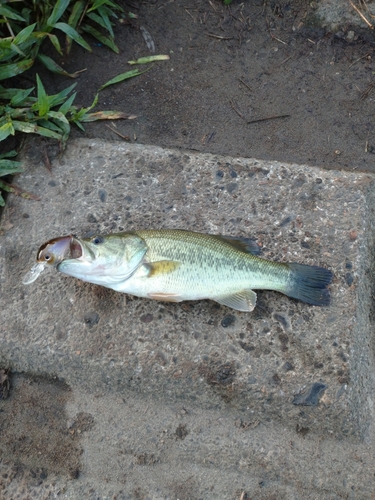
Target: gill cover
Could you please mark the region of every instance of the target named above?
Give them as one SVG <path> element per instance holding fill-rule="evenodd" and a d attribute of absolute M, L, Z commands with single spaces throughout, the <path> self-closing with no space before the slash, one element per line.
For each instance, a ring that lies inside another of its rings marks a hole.
<path fill-rule="evenodd" d="M 96 284 L 109 287 L 114 284 L 127 280 L 136 270 L 141 265 L 144 256 L 147 250 L 147 246 L 144 240 L 139 236 L 129 233 L 118 233 L 104 236 L 97 236 L 87 239 L 80 239 L 73 237 L 70 246 L 71 258 L 62 261 L 57 267 L 58 271 L 85 281 Z"/>

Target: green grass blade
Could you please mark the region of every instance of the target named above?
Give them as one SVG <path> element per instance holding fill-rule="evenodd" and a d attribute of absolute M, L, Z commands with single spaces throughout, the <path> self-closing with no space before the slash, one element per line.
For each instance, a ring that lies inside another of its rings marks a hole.
<path fill-rule="evenodd" d="M 23 90 L 17 89 L 19 91 L 11 98 L 10 103 L 11 106 L 18 106 L 25 105 L 25 101 L 29 95 L 34 89 L 36 87 L 34 87 L 27 89 Z"/>
<path fill-rule="evenodd" d="M 60 92 L 57 94 L 50 97 L 50 106 L 51 108 L 59 105 L 63 103 L 64 103 L 65 100 L 67 96 L 73 89 L 76 85 L 76 83 L 75 83 L 70 86 L 64 89 Z"/>
<path fill-rule="evenodd" d="M 80 36 L 76 30 L 67 24 L 65 23 L 57 22 L 59 23 L 55 23 L 54 28 L 59 29 L 62 31 L 77 43 L 83 47 L 87 50 L 91 52 L 91 48 L 87 42 Z"/>
<path fill-rule="evenodd" d="M 58 133 L 40 126 L 28 122 L 12 121 L 15 130 L 26 133 L 33 133 L 41 135 L 46 137 L 53 138 L 60 140 L 62 140 L 62 135 Z"/>
<path fill-rule="evenodd" d="M 13 41 L 14 44 L 20 44 L 25 42 L 28 40 L 36 25 L 36 23 L 33 24 L 29 26 L 28 26 L 20 31 L 16 36 Z"/>
<path fill-rule="evenodd" d="M 103 35 L 97 30 L 91 26 L 87 24 L 85 24 L 81 26 L 82 29 L 94 37 L 102 43 L 112 49 L 115 53 L 119 53 L 119 49 L 115 44 L 113 40 Z"/>
<path fill-rule="evenodd" d="M 5 139 L 10 135 L 14 135 L 15 133 L 15 129 L 12 121 L 8 121 L 0 127 L 0 141 L 4 140 Z"/>
<path fill-rule="evenodd" d="M 138 76 L 148 71 L 150 68 L 147 69 L 142 71 L 138 69 L 131 70 L 116 76 L 112 79 L 107 82 L 99 88 L 99 92 L 100 91 L 109 86 L 120 82 L 130 78 Z"/>
<path fill-rule="evenodd" d="M 60 44 L 60 43 L 56 35 L 52 34 L 48 34 L 47 36 L 48 36 L 50 40 L 54 47 L 60 55 L 64 55 L 63 54 Z"/>
<path fill-rule="evenodd" d="M 72 105 L 75 99 L 77 93 L 75 92 L 60 106 L 59 111 L 64 115 L 65 115 L 69 112 Z"/>
<path fill-rule="evenodd" d="M 0 80 L 5 80 L 14 76 L 21 74 L 32 66 L 34 62 L 34 59 L 25 59 L 25 60 L 15 63 L 4 65 L 0 65 Z"/>
<path fill-rule="evenodd" d="M 70 0 L 58 0 L 55 5 L 53 10 L 50 16 L 47 21 L 47 25 L 51 27 L 54 27 L 55 23 L 59 20 L 64 13 L 68 6 L 70 2 Z"/>
<path fill-rule="evenodd" d="M 85 1 L 83 0 L 78 0 L 74 5 L 68 20 L 68 25 L 76 29 L 77 26 L 80 18 L 84 10 L 85 5 Z"/>
<path fill-rule="evenodd" d="M 38 74 L 36 75 L 37 83 L 37 108 L 39 116 L 40 117 L 44 117 L 48 112 L 50 108 L 49 101 L 49 99 L 45 91 L 44 87 L 40 78 Z"/>
<path fill-rule="evenodd" d="M 133 60 L 127 61 L 130 65 L 151 63 L 156 61 L 169 60 L 171 56 L 167 55 L 153 55 L 149 56 L 143 57 L 136 59 L 138 60 Z"/>
<path fill-rule="evenodd" d="M 11 50 L 19 55 L 20 55 L 25 58 L 27 57 L 18 46 L 11 42 L 10 47 Z"/>
<path fill-rule="evenodd" d="M 43 54 L 38 54 L 37 59 L 52 72 L 65 76 L 67 76 L 71 78 L 76 78 L 79 74 L 79 72 L 78 72 L 71 74 L 67 72 L 59 65 L 52 59 L 50 57 Z"/>
<path fill-rule="evenodd" d="M 124 12 L 122 8 L 118 5 L 110 0 L 94 0 L 93 4 L 88 11 L 89 12 L 91 12 L 97 9 L 103 5 L 107 6 L 119 11 Z"/>
<path fill-rule="evenodd" d="M 104 18 L 102 17 L 104 16 L 99 15 L 94 12 L 87 14 L 87 17 L 98 24 L 105 29 L 110 33 L 111 37 L 114 37 L 114 35 L 111 24 L 108 17 Z"/>
<path fill-rule="evenodd" d="M 0 160 L 5 158 L 9 158 L 14 157 L 18 155 L 18 152 L 14 150 L 1 154 L 0 155 Z"/>
<path fill-rule="evenodd" d="M 68 25 L 75 29 L 76 29 L 77 26 L 85 7 L 85 1 L 83 0 L 78 0 L 74 5 L 68 20 Z M 66 53 L 69 54 L 71 49 L 72 44 L 72 40 L 71 38 L 67 36 L 66 39 Z"/>
<path fill-rule="evenodd" d="M 17 11 L 9 7 L 7 7 L 3 4 L 1 5 L 0 6 L 0 16 L 4 16 L 8 19 L 16 20 L 17 21 L 26 22 L 26 19 L 20 15 Z"/>
<path fill-rule="evenodd" d="M 23 169 L 21 167 L 21 162 L 14 161 L 10 160 L 0 160 L 0 176 L 4 176 L 13 174 L 23 172 Z"/>

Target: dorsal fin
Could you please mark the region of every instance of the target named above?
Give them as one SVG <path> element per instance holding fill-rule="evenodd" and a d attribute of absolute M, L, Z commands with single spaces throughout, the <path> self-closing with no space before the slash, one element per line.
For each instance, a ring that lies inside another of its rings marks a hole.
<path fill-rule="evenodd" d="M 231 245 L 237 249 L 245 253 L 249 253 L 253 255 L 260 255 L 260 247 L 256 242 L 254 238 L 249 238 L 235 237 L 229 236 L 215 235 L 215 237 L 222 240 Z"/>

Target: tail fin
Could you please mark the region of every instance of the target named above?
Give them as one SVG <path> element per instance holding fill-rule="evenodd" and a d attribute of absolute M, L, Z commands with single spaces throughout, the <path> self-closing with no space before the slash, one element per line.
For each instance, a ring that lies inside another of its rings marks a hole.
<path fill-rule="evenodd" d="M 333 273 L 327 269 L 316 266 L 311 266 L 294 263 L 289 263 L 288 265 L 291 271 L 291 275 L 289 279 L 288 288 L 285 293 L 290 297 L 297 299 L 312 305 L 323 306 L 329 305 L 330 301 L 330 293 L 327 287 L 331 282 L 333 277 Z"/>

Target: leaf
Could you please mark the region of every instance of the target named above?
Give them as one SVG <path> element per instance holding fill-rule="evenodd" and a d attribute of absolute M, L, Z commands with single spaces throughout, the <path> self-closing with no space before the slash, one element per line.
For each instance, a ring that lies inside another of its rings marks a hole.
<path fill-rule="evenodd" d="M 11 19 L 23 22 L 26 22 L 26 19 L 19 15 L 16 10 L 9 7 L 7 7 L 3 4 L 1 5 L 0 6 L 0 15 L 4 16 L 8 19 Z"/>
<path fill-rule="evenodd" d="M 106 5 L 113 8 L 117 10 L 123 11 L 123 9 L 118 5 L 114 3 L 109 0 L 94 0 L 92 7 L 89 10 L 88 8 L 88 12 L 90 12 L 97 9 L 99 7 L 103 5 Z"/>
<path fill-rule="evenodd" d="M 63 114 L 65 115 L 69 112 L 73 102 L 74 102 L 75 98 L 77 93 L 75 92 L 60 106 L 59 111 Z"/>
<path fill-rule="evenodd" d="M 37 106 L 39 117 L 42 117 L 46 115 L 50 109 L 49 100 L 41 80 L 38 74 L 36 74 L 37 84 Z M 35 105 L 34 103 L 33 108 Z"/>
<path fill-rule="evenodd" d="M 76 30 L 67 24 L 66 23 L 58 22 L 59 23 L 55 23 L 54 28 L 59 29 L 62 31 L 76 42 L 87 50 L 91 52 L 92 50 L 88 43 L 80 36 Z"/>
<path fill-rule="evenodd" d="M 40 197 L 34 194 L 28 192 L 17 186 L 13 184 L 6 183 L 5 181 L 1 180 L 0 181 L 0 188 L 6 191 L 22 197 L 28 199 L 39 201 L 40 201 Z"/>
<path fill-rule="evenodd" d="M 48 34 L 47 36 L 48 36 L 50 40 L 54 47 L 60 55 L 63 55 L 63 53 L 61 49 L 60 43 L 56 35 L 52 34 Z"/>
<path fill-rule="evenodd" d="M 126 119 L 129 116 L 122 112 L 112 111 L 100 111 L 98 112 L 92 113 L 88 113 L 82 116 L 80 120 L 80 121 L 85 122 L 90 122 L 100 120 L 122 119 Z"/>
<path fill-rule="evenodd" d="M 25 59 L 25 60 L 15 63 L 4 65 L 0 65 L 0 80 L 5 80 L 12 77 L 22 73 L 28 69 L 33 65 L 34 61 L 34 59 Z"/>
<path fill-rule="evenodd" d="M 110 85 L 118 83 L 122 81 L 133 77 L 138 76 L 148 71 L 150 68 L 147 69 L 143 71 L 141 71 L 138 69 L 131 70 L 122 74 L 118 75 L 104 84 L 99 88 L 99 92 L 100 91 Z"/>
<path fill-rule="evenodd" d="M 15 130 L 12 121 L 8 121 L 0 127 L 0 142 L 10 135 L 14 135 L 15 134 Z"/>
<path fill-rule="evenodd" d="M 47 56 L 43 54 L 38 54 L 37 59 L 41 62 L 51 71 L 58 74 L 72 78 L 77 78 L 80 72 L 70 73 L 66 72 L 61 66 L 48 56 Z"/>
<path fill-rule="evenodd" d="M 85 1 L 83 0 L 78 0 L 74 5 L 68 20 L 68 25 L 75 29 L 76 29 L 77 26 L 85 7 Z M 72 44 L 72 40 L 71 38 L 67 36 L 66 39 L 66 53 L 69 54 L 71 49 Z"/>
<path fill-rule="evenodd" d="M 72 112 L 72 116 L 70 120 L 78 124 L 78 123 L 86 113 L 95 107 L 98 101 L 99 95 L 100 94 L 96 94 L 96 95 L 93 102 L 90 106 L 86 108 L 82 108 L 78 111 L 74 111 Z M 82 130 L 84 130 L 82 126 L 81 125 Z"/>
<path fill-rule="evenodd" d="M 63 103 L 65 100 L 67 96 L 73 89 L 78 84 L 74 83 L 72 85 L 64 89 L 56 95 L 50 96 L 50 106 L 51 108 L 59 105 Z"/>
<path fill-rule="evenodd" d="M 13 41 L 13 43 L 17 45 L 18 44 L 26 42 L 30 37 L 30 36 L 34 29 L 36 25 L 36 23 L 33 24 L 29 26 L 28 26 L 20 31 L 16 36 Z"/>
<path fill-rule="evenodd" d="M 21 167 L 21 162 L 12 161 L 10 160 L 0 160 L 0 176 L 4 176 L 17 173 L 23 172 L 23 170 Z"/>
<path fill-rule="evenodd" d="M 136 59 L 138 60 L 132 60 L 128 61 L 128 64 L 132 65 L 139 64 L 145 64 L 157 61 L 167 60 L 171 59 L 169 55 L 153 55 L 149 56 L 143 57 Z"/>
<path fill-rule="evenodd" d="M 103 17 L 93 12 L 87 14 L 87 17 L 95 22 L 101 26 L 105 29 L 110 33 L 111 37 L 114 37 L 114 35 L 111 24 L 108 17 Z"/>
<path fill-rule="evenodd" d="M 4 158 L 8 158 L 17 156 L 18 154 L 19 153 L 15 150 L 14 150 L 1 154 L 0 155 L 0 160 Z"/>
<path fill-rule="evenodd" d="M 87 24 L 81 26 L 82 30 L 85 31 L 94 37 L 102 43 L 112 49 L 115 53 L 119 53 L 119 49 L 115 44 L 113 40 L 103 35 L 97 30 L 91 26 Z"/>
<path fill-rule="evenodd" d="M 11 106 L 19 106 L 23 104 L 25 100 L 34 89 L 36 87 L 31 87 L 33 88 L 25 89 L 26 90 L 17 89 L 15 89 L 19 91 L 11 98 L 10 103 Z"/>
<path fill-rule="evenodd" d="M 47 21 L 47 25 L 51 27 L 54 27 L 55 23 L 59 20 L 64 13 L 68 6 L 70 2 L 70 0 L 58 0 L 55 4 L 54 8 L 50 16 Z"/>
<path fill-rule="evenodd" d="M 15 130 L 20 131 L 26 133 L 33 133 L 38 134 L 42 136 L 53 138 L 60 140 L 62 140 L 62 135 L 58 133 L 28 122 L 23 122 L 15 120 L 12 122 Z"/>

